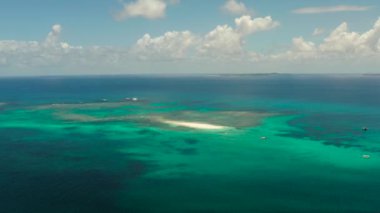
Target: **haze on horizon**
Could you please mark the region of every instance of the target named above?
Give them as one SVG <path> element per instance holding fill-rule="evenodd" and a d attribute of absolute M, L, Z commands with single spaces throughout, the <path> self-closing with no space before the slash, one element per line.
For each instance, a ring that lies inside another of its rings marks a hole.
<path fill-rule="evenodd" d="M 99 74 L 167 74 L 238 73 L 380 73 L 380 2 L 373 0 L 356 1 L 352 0 L 323 0 L 316 2 L 304 0 L 292 1 L 258 0 L 254 1 L 242 0 L 118 0 L 100 1 L 80 0 L 75 2 L 63 1 L 33 0 L 23 2 L 6 0 L 1 2 L 0 13 L 0 76 Z"/>

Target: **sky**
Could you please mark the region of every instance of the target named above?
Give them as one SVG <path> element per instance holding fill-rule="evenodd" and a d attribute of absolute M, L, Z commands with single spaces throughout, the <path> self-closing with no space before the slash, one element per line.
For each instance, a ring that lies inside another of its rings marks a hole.
<path fill-rule="evenodd" d="M 303 0 L 122 0 L 105 0 L 101 1 L 87 0 L 66 1 L 60 0 L 0 0 L 0 76 L 71 75 L 104 74 L 176 74 L 257 73 L 380 73 L 380 0 L 321 0 L 317 1 Z"/>

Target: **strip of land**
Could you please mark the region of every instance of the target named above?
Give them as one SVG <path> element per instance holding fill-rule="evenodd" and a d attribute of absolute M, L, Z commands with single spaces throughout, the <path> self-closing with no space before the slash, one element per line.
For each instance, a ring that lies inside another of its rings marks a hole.
<path fill-rule="evenodd" d="M 180 127 L 185 127 L 195 129 L 212 130 L 224 130 L 229 128 L 231 127 L 216 125 L 206 123 L 192 122 L 183 121 L 167 120 L 161 120 L 161 122 L 167 124 Z"/>

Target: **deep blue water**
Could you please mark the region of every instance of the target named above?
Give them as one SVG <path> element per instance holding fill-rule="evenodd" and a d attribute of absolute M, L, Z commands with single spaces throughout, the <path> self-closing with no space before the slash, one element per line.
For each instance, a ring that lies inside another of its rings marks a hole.
<path fill-rule="evenodd" d="M 104 76 L 82 77 L 54 77 L 6 78 L 0 79 L 0 93 L 1 101 L 21 104 L 25 103 L 29 104 L 39 102 L 73 102 L 86 100 L 97 101 L 102 98 L 119 100 L 126 97 L 137 96 L 160 100 L 164 98 L 169 101 L 178 100 L 202 100 L 211 98 L 216 101 L 232 98 L 248 101 L 256 97 L 288 101 L 336 103 L 343 103 L 375 107 L 380 106 L 380 77 L 366 76 L 299 75 L 273 75 L 268 76 L 228 77 L 155 77 L 133 76 Z"/>

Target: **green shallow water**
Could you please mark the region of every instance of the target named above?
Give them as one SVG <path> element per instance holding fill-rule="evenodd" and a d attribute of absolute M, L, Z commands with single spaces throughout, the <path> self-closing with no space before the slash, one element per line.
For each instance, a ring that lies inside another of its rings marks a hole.
<path fill-rule="evenodd" d="M 379 114 L 377 108 L 369 105 L 363 106 L 352 104 L 292 101 L 288 100 L 256 98 L 255 100 L 235 101 L 229 105 L 224 100 L 214 103 L 210 100 L 191 103 L 184 101 L 171 102 L 167 100 L 157 101 L 142 100 L 137 102 L 120 101 L 98 102 L 84 101 L 80 103 L 59 105 L 51 103 L 23 104 L 8 104 L 1 106 L 0 121 L 0 212 L 179 212 L 378 212 L 380 199 L 380 147 Z M 217 125 L 227 125 L 232 128 L 214 131 L 171 126 L 160 122 L 157 118 L 209 123 Z M 369 131 L 363 132 L 361 127 L 369 124 Z M 371 155 L 366 160 L 362 155 Z"/>
<path fill-rule="evenodd" d="M 289 122 L 302 118 L 302 115 L 286 114 L 269 114 L 254 125 L 218 131 L 200 130 L 169 126 L 144 121 L 128 120 L 100 120 L 109 117 L 158 114 L 167 115 L 174 112 L 178 114 L 189 109 L 174 107 L 157 107 L 153 104 L 142 104 L 131 106 L 88 108 L 79 105 L 74 107 L 38 109 L 38 107 L 9 109 L 4 110 L 0 117 L 1 121 L 0 127 L 2 138 L 1 148 L 2 182 L 12 182 L 9 187 L 10 198 L 21 200 L 25 205 L 20 206 L 5 204 L 7 212 L 28 212 L 32 208 L 34 212 L 55 209 L 59 212 L 84 211 L 101 211 L 110 210 L 116 212 L 202 212 L 215 211 L 219 212 L 282 211 L 373 211 L 377 209 L 378 193 L 380 189 L 380 155 L 376 152 L 364 151 L 357 147 L 347 147 L 331 146 L 307 137 L 291 137 L 290 132 L 304 131 L 296 126 L 290 126 Z M 60 112 L 82 115 L 79 120 L 71 116 L 68 120 L 60 116 Z M 201 109 L 198 120 L 207 114 L 211 114 L 215 109 Z M 228 114 L 218 116 L 220 120 L 237 119 Z M 83 114 L 101 119 L 84 121 Z M 371 154 L 371 159 L 363 159 L 362 154 Z M 34 202 L 37 198 L 41 200 L 41 204 L 27 202 Z M 371 140 L 376 140 L 378 135 L 372 135 Z M 207 122 L 207 115 L 203 121 Z"/>

